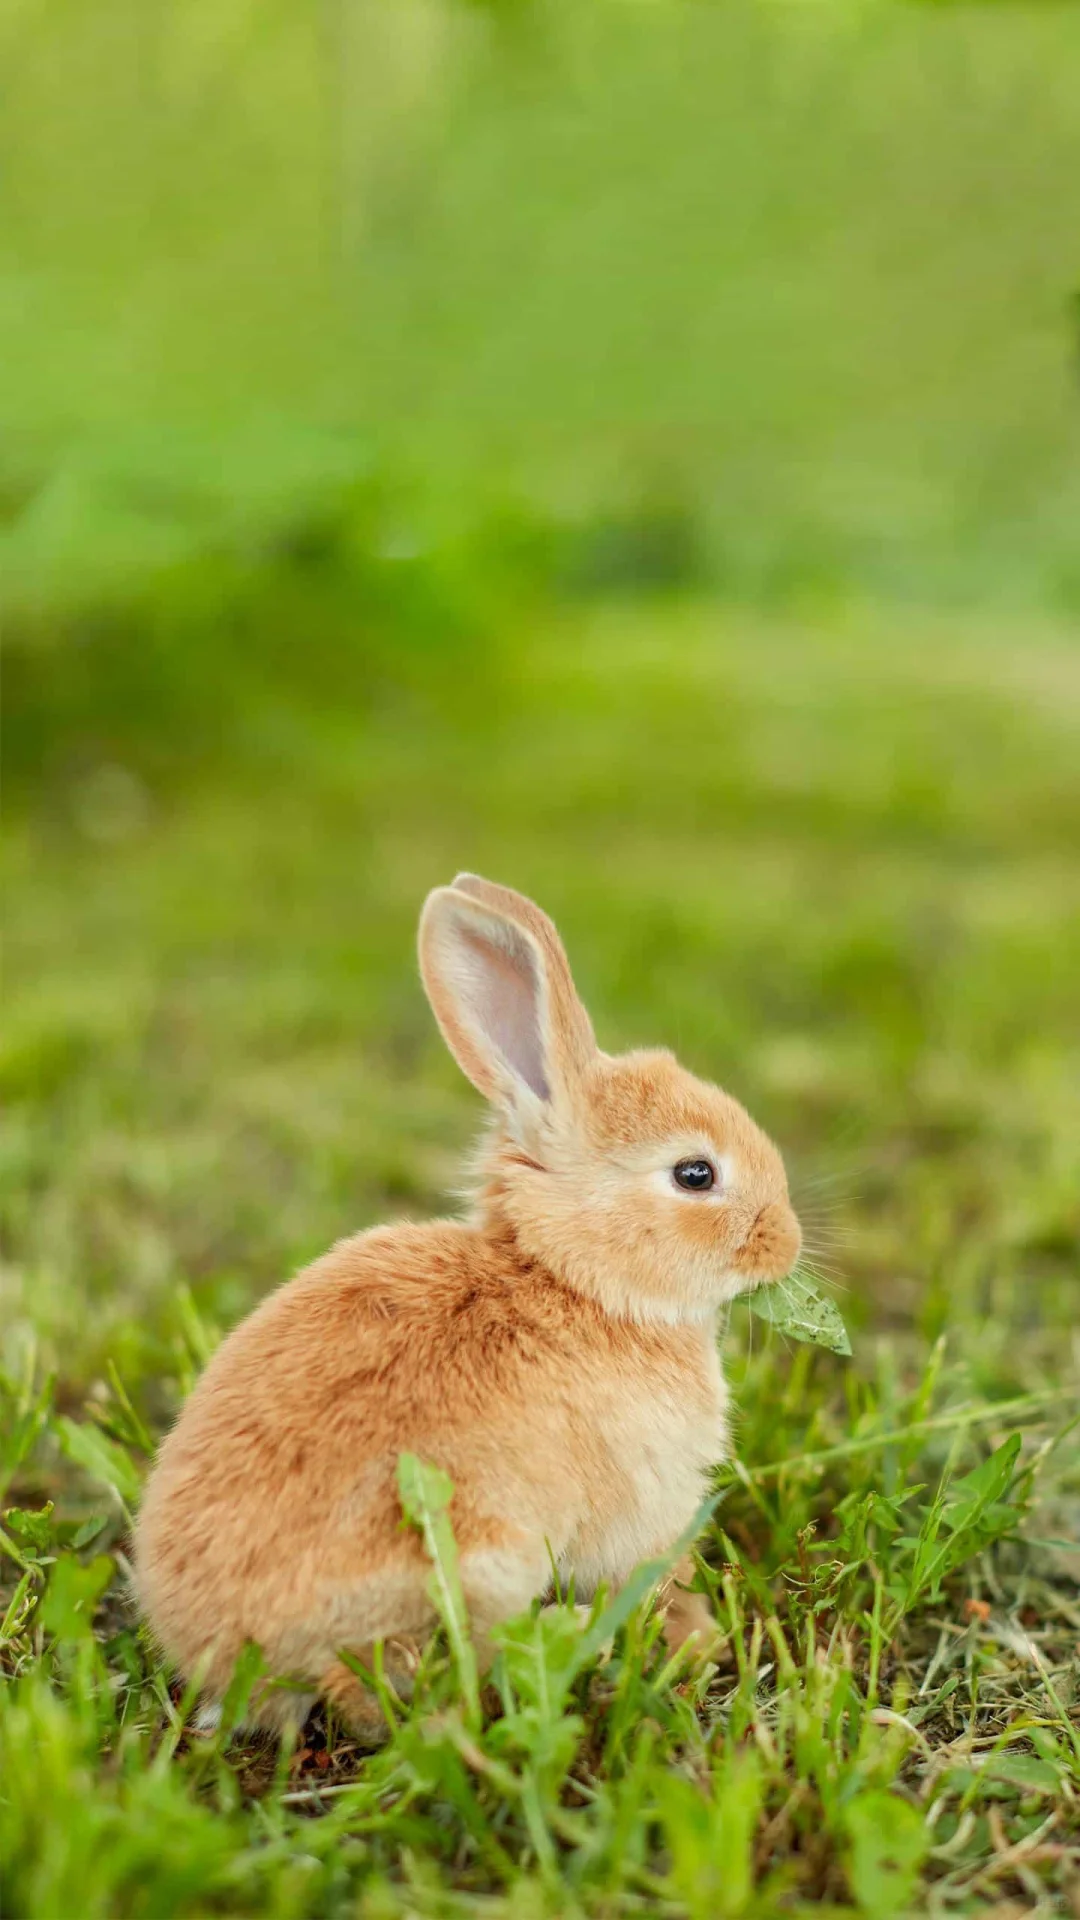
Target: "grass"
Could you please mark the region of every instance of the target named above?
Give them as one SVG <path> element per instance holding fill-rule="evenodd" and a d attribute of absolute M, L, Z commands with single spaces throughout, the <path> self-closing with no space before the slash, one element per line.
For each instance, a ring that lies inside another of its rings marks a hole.
<path fill-rule="evenodd" d="M 253 683 L 230 758 L 163 772 L 149 737 L 124 765 L 71 759 L 9 817 L 3 1324 L 4 1454 L 0 1847 L 12 1915 L 638 1914 L 1071 1912 L 1080 1873 L 1080 1767 L 1075 1308 L 1080 1152 L 1076 741 L 1080 678 L 1073 635 L 1032 620 L 1021 635 L 981 618 L 839 608 L 804 616 L 662 600 L 535 613 L 513 644 L 465 650 L 453 672 L 383 674 L 368 699 L 334 705 Z M 736 1460 L 718 1465 L 719 1507 L 702 1528 L 700 1572 L 724 1631 L 716 1668 L 698 1676 L 665 1657 L 646 1606 L 582 1632 L 559 1615 L 508 1627 L 492 1696 L 479 1713 L 454 1620 L 429 1652 L 418 1700 L 374 1759 L 320 1722 L 290 1754 L 229 1737 L 256 1668 L 240 1674 L 223 1730 L 202 1736 L 133 1621 L 125 1589 L 126 1525 L 153 1445 L 221 1331 L 271 1284 L 346 1230 L 441 1207 L 476 1119 L 476 1102 L 440 1048 L 410 961 L 420 895 L 463 863 L 530 888 L 557 913 L 604 1043 L 668 1040 L 696 1067 L 736 1089 L 785 1146 L 813 1245 L 853 1334 L 851 1361 L 785 1342 L 736 1308 L 724 1344 L 739 1413 Z M 102 740 L 123 705 L 120 684 L 97 688 Z"/>
<path fill-rule="evenodd" d="M 486 5 L 17 0 L 0 21 L 0 578 L 3 582 L 6 988 L 0 1059 L 0 1904 L 13 1920 L 460 1916 L 995 1915 L 1080 1913 L 1080 1353 L 1080 845 L 1075 196 L 1080 15 L 1070 6 Z M 811 1254 L 851 1332 L 852 1358 L 793 1344 L 739 1306 L 723 1336 L 738 1425 L 697 1544 L 722 1643 L 705 1673 L 666 1659 L 641 1589 L 582 1625 L 562 1612 L 507 1625 L 492 1688 L 477 1697 L 437 1484 L 406 1462 L 403 1503 L 440 1561 L 445 1615 L 407 1712 L 375 1674 L 393 1734 L 374 1758 L 317 1719 L 292 1751 L 237 1736 L 259 1655 L 241 1663 L 219 1732 L 207 1734 L 141 1634 L 127 1597 L 127 1529 L 154 1446 L 219 1338 L 267 1289 L 347 1231 L 448 1205 L 478 1106 L 440 1046 L 411 962 L 419 900 L 463 866 L 511 881 L 554 911 L 604 1045 L 664 1042 L 741 1096 L 784 1147 Z"/>

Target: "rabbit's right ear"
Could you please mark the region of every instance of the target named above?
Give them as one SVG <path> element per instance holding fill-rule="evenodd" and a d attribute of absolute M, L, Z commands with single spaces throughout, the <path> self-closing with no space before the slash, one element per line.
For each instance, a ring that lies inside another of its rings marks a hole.
<path fill-rule="evenodd" d="M 434 890 L 428 897 L 420 920 L 419 957 L 424 986 L 442 1033 L 462 1070 L 483 1095 L 501 1108 L 522 1141 L 541 1128 L 550 1109 L 572 1102 L 575 1085 L 595 1045 L 588 1019 L 574 990 L 563 954 L 564 976 L 534 929 L 478 893 L 456 886 Z M 521 898 L 493 888 L 510 902 Z"/>

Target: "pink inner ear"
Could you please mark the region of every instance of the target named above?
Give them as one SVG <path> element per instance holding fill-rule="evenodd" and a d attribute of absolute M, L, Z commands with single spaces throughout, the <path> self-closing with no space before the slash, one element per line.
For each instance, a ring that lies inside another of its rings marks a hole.
<path fill-rule="evenodd" d="M 484 1039 L 540 1099 L 550 1099 L 539 1019 L 541 985 L 530 944 L 508 930 L 510 945 L 463 928 L 462 940 L 470 955 L 469 978 L 466 993 L 472 1018 Z"/>

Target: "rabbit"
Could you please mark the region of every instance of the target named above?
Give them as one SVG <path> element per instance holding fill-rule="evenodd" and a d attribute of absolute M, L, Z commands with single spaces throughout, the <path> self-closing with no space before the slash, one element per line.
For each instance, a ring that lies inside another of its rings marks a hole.
<path fill-rule="evenodd" d="M 211 1699 L 220 1700 L 245 1641 L 258 1642 L 270 1677 L 253 1699 L 251 1721 L 280 1732 L 301 1723 L 317 1698 L 329 1702 L 360 1741 L 377 1742 L 383 1713 L 341 1651 L 368 1663 L 378 1640 L 392 1684 L 407 1695 L 420 1648 L 436 1622 L 422 1541 L 403 1524 L 395 1471 L 405 1449 L 446 1470 L 454 1489 L 450 1511 L 472 1632 L 482 1664 L 492 1658 L 492 1628 L 572 1576 L 577 1596 L 618 1587 L 638 1564 L 667 1550 L 690 1524 L 727 1442 L 727 1398 L 717 1351 L 717 1311 L 737 1294 L 788 1273 L 801 1245 L 780 1153 L 732 1097 L 686 1072 L 667 1050 L 608 1055 L 598 1048 L 554 924 L 525 896 L 467 873 L 429 894 L 419 924 L 419 963 L 426 994 L 450 1051 L 495 1116 L 478 1155 L 475 1205 L 467 1218 L 378 1227 L 344 1240 L 268 1297 L 223 1341 L 191 1394 L 153 1467 L 135 1531 L 133 1565 L 139 1606 L 164 1654 Z M 714 1621 L 685 1556 L 659 1593 L 668 1645 L 707 1644 Z"/>

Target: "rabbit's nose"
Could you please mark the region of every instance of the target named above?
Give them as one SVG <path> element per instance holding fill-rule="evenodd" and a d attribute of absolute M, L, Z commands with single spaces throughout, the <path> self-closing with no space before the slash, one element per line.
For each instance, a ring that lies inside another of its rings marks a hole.
<path fill-rule="evenodd" d="M 740 1254 L 738 1265 L 764 1279 L 778 1279 L 787 1274 L 795 1264 L 801 1247 L 801 1231 L 795 1215 L 785 1200 L 766 1203 L 756 1218 Z"/>

